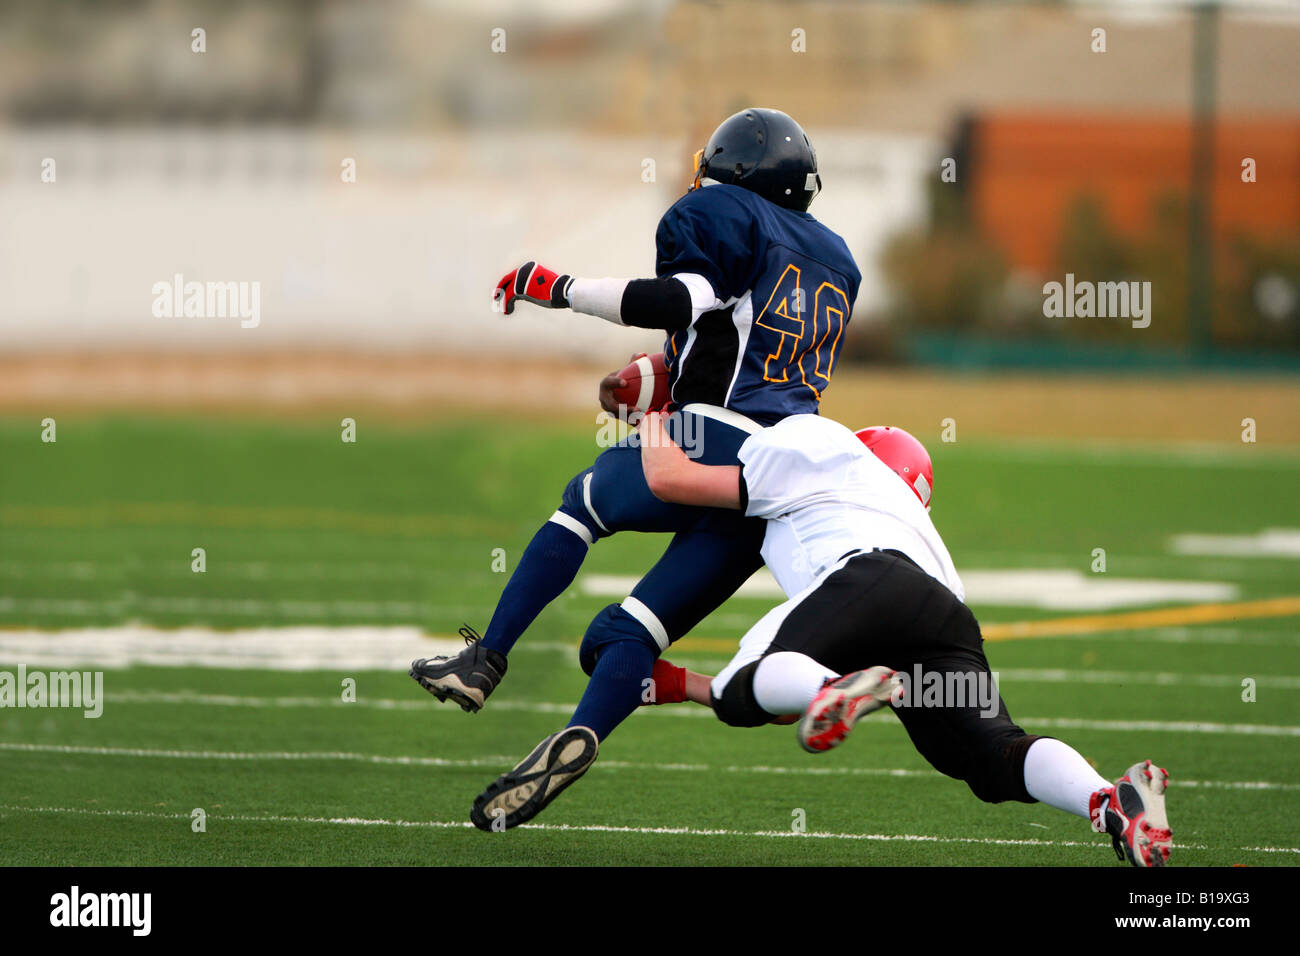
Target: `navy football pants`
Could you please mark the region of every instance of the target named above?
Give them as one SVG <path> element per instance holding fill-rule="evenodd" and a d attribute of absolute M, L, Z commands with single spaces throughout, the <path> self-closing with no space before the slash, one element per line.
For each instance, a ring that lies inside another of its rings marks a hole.
<path fill-rule="evenodd" d="M 571 584 L 591 543 L 620 531 L 669 533 L 674 536 L 662 557 L 621 603 L 605 607 L 588 626 L 580 650 L 581 667 L 592 677 L 573 721 L 593 728 L 601 739 L 640 705 L 655 657 L 720 605 L 761 566 L 762 520 L 745 518 L 741 512 L 668 504 L 652 496 L 644 478 L 636 434 L 599 455 L 593 466 L 578 474 L 566 487 L 560 508 L 534 537 L 503 594 L 483 642 L 505 654 L 542 608 Z M 736 454 L 749 432 L 704 416 L 679 412 L 668 419 L 668 432 L 696 461 L 716 465 L 737 464 Z"/>
<path fill-rule="evenodd" d="M 645 482 L 638 445 L 626 441 L 603 452 L 592 467 L 577 475 L 566 489 L 560 511 L 584 525 L 595 540 L 620 531 L 666 532 L 675 534 L 663 556 L 631 592 L 632 601 L 607 607 L 590 625 L 580 650 L 583 669 L 590 674 L 598 648 L 613 640 L 636 639 L 651 646 L 656 656 L 717 608 L 763 564 L 760 554 L 765 522 L 745 517 L 741 512 L 671 504 L 656 499 Z M 671 416 L 667 428 L 675 441 L 695 452 L 692 460 L 711 465 L 738 464 L 736 454 L 749 433 L 735 427 L 688 412 Z"/>

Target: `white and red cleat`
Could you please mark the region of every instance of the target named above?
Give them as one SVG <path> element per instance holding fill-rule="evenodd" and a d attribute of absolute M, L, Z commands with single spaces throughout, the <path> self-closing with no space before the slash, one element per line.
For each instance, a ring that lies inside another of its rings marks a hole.
<path fill-rule="evenodd" d="M 848 674 L 825 684 L 809 705 L 799 723 L 797 734 L 800 745 L 810 753 L 820 753 L 838 746 L 848 735 L 858 720 L 888 704 L 895 695 L 902 696 L 902 684 L 895 671 L 882 665 Z"/>
<path fill-rule="evenodd" d="M 1137 867 L 1164 866 L 1168 861 L 1172 845 L 1172 834 L 1166 813 L 1164 796 L 1168 783 L 1168 772 L 1147 760 L 1131 766 L 1113 787 L 1094 792 L 1090 801 L 1089 814 L 1094 831 L 1111 834 L 1117 857 Z"/>

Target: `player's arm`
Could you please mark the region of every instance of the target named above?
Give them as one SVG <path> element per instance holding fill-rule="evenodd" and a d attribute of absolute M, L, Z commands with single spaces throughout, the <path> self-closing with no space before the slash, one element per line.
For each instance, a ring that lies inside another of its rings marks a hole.
<path fill-rule="evenodd" d="M 711 687 L 712 677 L 673 665 L 665 659 L 659 658 L 655 662 L 652 672 L 654 692 L 645 703 L 650 704 L 676 703 L 686 701 L 693 702 L 712 708 Z M 798 720 L 799 715 L 773 716 L 770 724 L 789 724 Z"/>
<path fill-rule="evenodd" d="M 584 279 L 550 270 L 531 260 L 501 278 L 494 296 L 508 315 L 519 298 L 547 308 L 568 308 L 621 325 L 675 332 L 690 327 L 701 315 L 724 306 L 723 298 L 739 294 L 743 284 L 740 278 L 754 258 L 756 223 L 746 206 L 716 190 L 693 190 L 677 202 L 662 218 L 656 233 L 656 278 L 618 278 Z"/>
<path fill-rule="evenodd" d="M 651 675 L 651 687 L 653 692 L 643 695 L 643 704 L 663 704 L 689 701 L 711 707 L 710 692 L 711 677 L 690 671 L 683 667 L 675 666 L 663 658 L 655 659 Z"/>
<path fill-rule="evenodd" d="M 505 314 L 512 314 L 517 301 L 529 302 L 544 308 L 569 308 L 575 311 L 597 316 L 618 325 L 673 331 L 687 328 L 698 314 L 714 305 L 711 287 L 701 288 L 688 277 L 668 276 L 652 279 L 586 279 L 558 273 L 530 260 L 503 277 L 496 286 L 494 301 L 502 305 Z"/>
<path fill-rule="evenodd" d="M 690 460 L 669 435 L 663 423 L 665 416 L 661 413 L 647 413 L 638 425 L 642 468 L 650 491 L 659 499 L 671 503 L 743 510 L 740 465 L 706 465 Z"/>

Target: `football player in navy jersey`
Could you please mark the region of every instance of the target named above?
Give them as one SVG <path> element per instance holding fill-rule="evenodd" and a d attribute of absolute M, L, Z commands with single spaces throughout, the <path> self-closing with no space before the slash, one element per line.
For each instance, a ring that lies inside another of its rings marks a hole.
<path fill-rule="evenodd" d="M 529 261 L 502 278 L 494 296 L 508 316 L 518 301 L 590 314 L 619 325 L 663 329 L 673 411 L 668 428 L 679 443 L 686 434 L 700 463 L 734 465 L 739 447 L 750 435 L 792 414 L 814 414 L 831 378 L 861 278 L 846 243 L 806 211 L 821 187 L 815 152 L 803 128 L 781 111 L 755 108 L 735 114 L 719 125 L 697 157 L 690 190 L 665 213 L 657 228 L 655 278 L 579 279 Z M 580 663 L 591 680 L 567 728 L 546 738 L 524 761 L 489 786 L 474 802 L 470 819 L 482 829 L 509 828 L 529 820 L 592 765 L 600 741 L 639 706 L 656 657 L 729 597 L 761 564 L 762 523 L 733 512 L 665 503 L 648 491 L 636 441 L 627 441 L 608 449 L 567 485 L 559 508 L 530 541 L 500 599 L 484 636 L 462 628 L 468 647 L 458 655 L 413 661 L 410 675 L 439 700 L 452 699 L 468 712 L 478 711 L 506 672 L 508 652 L 542 609 L 570 586 L 592 543 L 623 530 L 674 534 L 663 556 L 623 602 L 607 606 L 591 623 L 580 646 Z M 602 384 L 602 404 L 609 410 L 609 377 Z"/>

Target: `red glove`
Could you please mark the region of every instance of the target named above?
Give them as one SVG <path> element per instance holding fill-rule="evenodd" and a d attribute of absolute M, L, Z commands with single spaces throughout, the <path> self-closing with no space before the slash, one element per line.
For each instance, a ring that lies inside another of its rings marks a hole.
<path fill-rule="evenodd" d="M 505 315 L 512 314 L 515 300 L 520 299 L 545 308 L 569 308 L 567 294 L 574 277 L 566 274 L 558 274 L 531 260 L 501 278 L 494 293 L 494 302 L 502 304 Z"/>
<path fill-rule="evenodd" d="M 656 660 L 652 670 L 653 692 L 652 699 L 646 701 L 643 693 L 643 705 L 649 705 L 684 702 L 686 698 L 685 692 L 686 668 L 673 665 L 668 661 L 661 658 Z"/>

